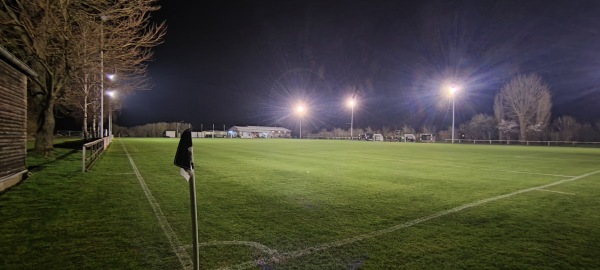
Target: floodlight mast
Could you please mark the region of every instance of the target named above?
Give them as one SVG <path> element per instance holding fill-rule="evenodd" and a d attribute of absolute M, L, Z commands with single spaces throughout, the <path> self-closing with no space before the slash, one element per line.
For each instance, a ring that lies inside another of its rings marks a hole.
<path fill-rule="evenodd" d="M 302 119 L 305 109 L 303 105 L 298 105 L 296 109 L 299 116 L 300 124 L 300 130 L 299 137 L 301 140 L 302 136 Z"/>
<path fill-rule="evenodd" d="M 455 137 L 455 96 L 457 92 L 459 89 L 457 86 L 453 85 L 452 84 L 449 88 L 449 93 L 450 97 L 452 100 L 452 133 L 451 138 L 452 143 L 454 143 Z"/>
<path fill-rule="evenodd" d="M 353 111 L 356 104 L 354 98 L 350 98 L 348 102 L 348 105 L 351 109 L 351 118 L 350 135 L 350 139 L 353 140 Z"/>

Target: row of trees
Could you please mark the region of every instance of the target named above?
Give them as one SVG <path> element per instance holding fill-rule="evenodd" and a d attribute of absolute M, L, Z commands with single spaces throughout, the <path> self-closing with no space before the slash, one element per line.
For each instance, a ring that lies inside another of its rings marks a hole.
<path fill-rule="evenodd" d="M 461 138 L 488 140 L 522 140 L 585 141 L 600 141 L 600 120 L 594 126 L 590 123 L 579 123 L 572 116 L 560 116 L 550 124 L 552 103 L 548 85 L 542 81 L 541 77 L 535 74 L 517 76 L 501 88 L 494 100 L 494 116 L 483 114 L 478 114 L 459 126 L 458 130 L 461 134 Z M 437 134 L 438 139 L 450 138 L 452 133 L 448 130 L 439 131 L 434 127 L 424 127 L 418 132 L 411 126 L 405 125 L 398 130 L 405 134 L 428 133 Z M 328 137 L 349 137 L 349 131 L 337 128 L 332 130 L 323 130 L 313 133 L 313 136 Z M 369 129 L 365 130 L 359 129 L 352 132 L 357 135 L 365 132 L 380 133 L 387 137 L 394 136 L 398 133 L 395 128 L 385 128 L 378 130 Z"/>
<path fill-rule="evenodd" d="M 161 122 L 157 123 L 153 123 L 131 127 L 122 127 L 114 124 L 113 133 L 114 135 L 120 137 L 164 137 L 166 131 L 175 131 L 179 134 L 192 125 L 188 123 L 176 122 L 167 123 L 165 122 Z"/>
<path fill-rule="evenodd" d="M 109 106 L 103 106 L 101 92 L 111 89 L 118 89 L 120 95 L 125 95 L 135 89 L 145 88 L 147 80 L 147 61 L 152 58 L 152 48 L 162 41 L 166 28 L 164 24 L 154 24 L 149 21 L 150 13 L 159 9 L 155 0 L 82 0 L 60 1 L 34 0 L 2 0 L 0 8 L 0 43 L 35 71 L 38 76 L 31 78 L 28 91 L 29 115 L 34 118 L 35 128 L 35 151 L 50 154 L 53 148 L 52 143 L 55 120 L 55 112 L 59 110 L 82 120 L 82 130 L 90 137 L 88 130 L 96 131 L 101 114 L 100 108 L 105 108 L 105 116 Z M 117 74 L 119 79 L 115 82 L 109 80 L 104 84 L 105 77 L 108 73 Z M 112 108 L 118 108 L 120 103 L 116 102 Z"/>
<path fill-rule="evenodd" d="M 587 142 L 600 141 L 600 120 L 594 124 L 588 123 L 578 123 L 574 117 L 568 116 L 560 116 L 547 126 L 541 129 L 533 128 L 526 129 L 526 140 L 540 140 L 563 141 L 583 141 Z M 484 114 L 477 114 L 471 118 L 468 122 L 461 124 L 458 130 L 464 135 L 466 139 L 483 140 L 513 140 L 520 139 L 520 129 L 518 124 L 512 121 L 503 120 L 499 124 L 493 116 Z"/>

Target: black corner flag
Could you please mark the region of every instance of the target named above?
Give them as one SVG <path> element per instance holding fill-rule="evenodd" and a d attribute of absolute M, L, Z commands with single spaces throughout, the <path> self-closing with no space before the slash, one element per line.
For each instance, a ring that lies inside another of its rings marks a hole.
<path fill-rule="evenodd" d="M 173 164 L 181 168 L 180 173 L 189 183 L 190 190 L 191 212 L 193 231 L 193 248 L 194 256 L 193 261 L 194 269 L 199 269 L 198 233 L 197 215 L 196 198 L 194 178 L 194 166 L 193 151 L 191 129 L 186 129 L 181 135 L 181 136 Z"/>
<path fill-rule="evenodd" d="M 181 134 L 181 138 L 179 143 L 174 161 L 174 165 L 175 165 L 181 168 L 181 174 L 185 177 L 188 182 L 193 171 L 193 149 L 192 142 L 191 129 L 187 129 Z"/>

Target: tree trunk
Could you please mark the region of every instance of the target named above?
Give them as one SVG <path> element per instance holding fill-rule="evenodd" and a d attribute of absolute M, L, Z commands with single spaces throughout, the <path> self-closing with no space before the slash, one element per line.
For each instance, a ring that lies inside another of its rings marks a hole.
<path fill-rule="evenodd" d="M 98 135 L 97 130 L 97 119 L 94 114 L 94 117 L 92 117 L 93 121 L 92 119 L 92 132 L 93 136 L 97 136 Z"/>
<path fill-rule="evenodd" d="M 84 75 L 84 84 L 83 88 L 84 92 L 83 111 L 83 116 L 82 131 L 84 135 L 84 140 L 86 140 L 90 138 L 88 127 L 88 104 L 89 94 L 88 79 L 88 75 L 86 72 Z M 86 63 L 86 61 L 83 62 Z"/>
<path fill-rule="evenodd" d="M 45 106 L 41 110 L 38 119 L 38 127 L 36 131 L 35 138 L 34 151 L 38 153 L 44 154 L 46 156 L 51 156 L 53 153 L 53 134 L 55 126 L 54 109 L 54 99 L 51 94 L 46 96 L 47 101 L 39 105 Z"/>
<path fill-rule="evenodd" d="M 520 138 L 518 138 L 522 141 L 526 141 L 526 133 L 527 123 L 524 116 L 518 116 L 520 133 Z"/>

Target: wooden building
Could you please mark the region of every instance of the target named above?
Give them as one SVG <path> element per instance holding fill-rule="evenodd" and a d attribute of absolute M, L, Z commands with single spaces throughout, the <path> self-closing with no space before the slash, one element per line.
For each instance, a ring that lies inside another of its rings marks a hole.
<path fill-rule="evenodd" d="M 26 129 L 27 121 L 27 80 L 28 76 L 37 76 L 34 72 L 10 53 L 0 46 L 0 192 L 18 183 L 23 179 L 27 172 L 27 166 L 26 162 L 27 152 L 27 133 Z"/>

